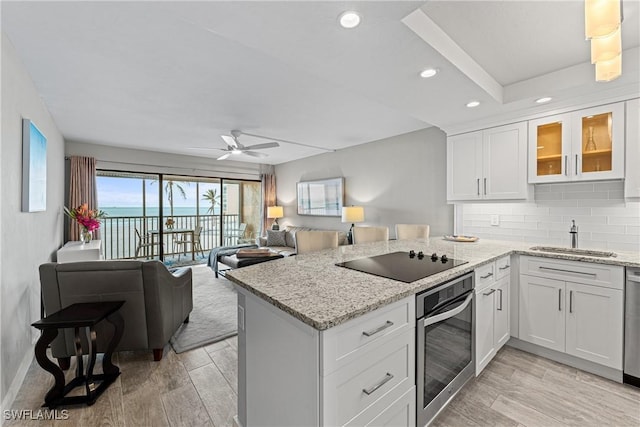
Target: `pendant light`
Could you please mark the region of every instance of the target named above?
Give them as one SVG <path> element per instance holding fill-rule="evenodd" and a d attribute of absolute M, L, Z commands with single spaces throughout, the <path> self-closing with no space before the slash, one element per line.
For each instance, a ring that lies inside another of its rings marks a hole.
<path fill-rule="evenodd" d="M 585 34 L 587 39 L 599 38 L 607 36 L 620 27 L 622 21 L 621 4 L 621 0 L 585 0 Z"/>
<path fill-rule="evenodd" d="M 620 27 L 608 36 L 600 38 L 595 38 L 591 40 L 591 63 L 594 64 L 603 61 L 609 61 L 621 54 L 621 30 Z"/>
<path fill-rule="evenodd" d="M 619 55 L 608 61 L 602 61 L 596 62 L 595 66 L 596 74 L 596 81 L 601 82 L 607 82 L 615 79 L 621 75 L 622 68 L 622 64 L 621 55 Z"/>

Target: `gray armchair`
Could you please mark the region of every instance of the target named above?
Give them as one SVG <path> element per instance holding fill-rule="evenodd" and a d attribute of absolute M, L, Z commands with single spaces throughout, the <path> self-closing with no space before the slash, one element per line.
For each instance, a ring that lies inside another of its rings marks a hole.
<path fill-rule="evenodd" d="M 159 261 L 91 261 L 59 264 L 55 263 L 47 263 L 40 266 L 40 275 L 42 298 L 46 314 L 51 314 L 74 303 L 121 300 L 126 302 L 119 311 L 125 322 L 122 339 L 115 350 L 153 350 L 154 360 L 159 361 L 162 357 L 164 347 L 183 322 L 188 322 L 190 313 L 193 307 L 192 292 L 192 273 L 190 268 L 177 269 L 173 274 Z M 68 364 L 71 356 L 75 355 L 74 332 L 70 329 L 63 329 L 51 345 L 52 356 L 58 358 L 61 367 Z M 110 323 L 102 322 L 96 326 L 97 344 L 97 352 L 104 352 L 112 332 Z"/>

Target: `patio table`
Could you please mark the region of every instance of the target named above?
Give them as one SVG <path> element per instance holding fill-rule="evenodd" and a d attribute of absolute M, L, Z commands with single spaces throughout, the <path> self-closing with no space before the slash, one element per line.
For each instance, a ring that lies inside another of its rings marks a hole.
<path fill-rule="evenodd" d="M 191 234 L 191 248 L 192 260 L 195 260 L 194 242 L 195 236 L 195 228 L 166 228 L 162 230 L 162 233 L 166 235 L 171 234 Z M 152 242 L 151 251 L 151 257 L 153 258 L 154 255 L 153 252 L 155 240 L 155 236 L 159 235 L 160 231 L 158 230 L 149 230 L 148 232 L 151 236 L 151 244 Z"/>

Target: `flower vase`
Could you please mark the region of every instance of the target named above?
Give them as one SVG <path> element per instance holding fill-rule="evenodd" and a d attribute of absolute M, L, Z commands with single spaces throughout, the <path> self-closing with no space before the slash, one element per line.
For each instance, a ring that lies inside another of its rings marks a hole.
<path fill-rule="evenodd" d="M 90 243 L 92 239 L 92 232 L 87 229 L 88 228 L 82 227 L 81 226 L 80 233 L 80 240 L 83 245 L 87 243 Z"/>

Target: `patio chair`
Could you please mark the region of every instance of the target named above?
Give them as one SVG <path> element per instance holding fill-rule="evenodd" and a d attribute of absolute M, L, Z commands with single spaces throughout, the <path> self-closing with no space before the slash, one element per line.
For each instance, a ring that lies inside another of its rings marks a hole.
<path fill-rule="evenodd" d="M 194 228 L 193 237 L 193 242 L 187 232 L 180 237 L 176 237 L 174 233 L 173 242 L 175 252 L 175 246 L 182 246 L 182 250 L 177 251 L 178 256 L 178 260 L 180 260 L 181 253 L 182 254 L 186 255 L 187 249 L 187 245 L 190 244 L 192 245 L 192 251 L 196 252 L 200 251 L 204 258 L 204 252 L 200 240 L 203 227 L 199 225 Z"/>
<path fill-rule="evenodd" d="M 238 240 L 244 238 L 245 233 L 247 228 L 247 223 L 241 223 L 237 229 L 233 229 L 228 231 L 225 235 L 225 245 L 236 244 Z M 236 239 L 234 244 L 233 239 Z"/>
<path fill-rule="evenodd" d="M 159 247 L 159 242 L 154 242 L 151 235 L 146 235 L 143 237 L 140 232 L 136 227 L 135 230 L 137 240 L 134 258 L 138 258 L 140 250 L 146 248 L 157 246 Z M 145 258 L 149 258 L 148 254 Z M 152 251 L 153 254 L 153 248 Z M 159 255 L 159 250 L 158 253 Z"/>

